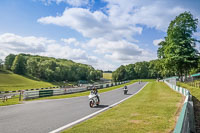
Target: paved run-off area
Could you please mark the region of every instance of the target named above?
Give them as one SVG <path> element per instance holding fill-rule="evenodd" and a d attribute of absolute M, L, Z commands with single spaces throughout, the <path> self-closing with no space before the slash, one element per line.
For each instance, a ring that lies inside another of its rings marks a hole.
<path fill-rule="evenodd" d="M 0 107 L 0 131 L 4 133 L 20 133 L 24 132 L 31 133 L 44 133 L 52 131 L 72 122 L 73 122 L 86 116 L 107 107 L 128 97 L 138 92 L 146 83 L 142 83 L 140 84 L 136 83 L 128 86 L 129 90 L 128 95 L 124 95 L 123 92 L 122 88 L 107 92 L 100 94 L 100 98 L 101 102 L 100 106 L 95 108 L 90 108 L 89 105 L 89 101 L 87 96 L 78 97 L 65 99 L 49 100 L 34 101 L 28 102 L 25 104 Z"/>

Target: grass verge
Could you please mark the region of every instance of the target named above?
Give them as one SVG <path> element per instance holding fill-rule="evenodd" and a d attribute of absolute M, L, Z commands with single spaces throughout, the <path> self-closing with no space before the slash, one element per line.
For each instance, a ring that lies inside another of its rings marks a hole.
<path fill-rule="evenodd" d="M 166 84 L 159 82 L 150 82 L 142 91 L 133 97 L 111 109 L 100 114 L 96 116 L 69 129 L 62 132 L 65 133 L 94 133 L 111 133 L 109 132 L 116 133 L 129 133 L 135 132 L 133 133 L 160 132 L 171 132 L 175 126 L 176 120 L 176 114 L 178 110 L 178 106 L 181 106 L 180 102 L 182 101 L 182 95 L 176 92 L 169 88 Z"/>
<path fill-rule="evenodd" d="M 19 101 L 19 96 L 16 96 L 12 97 L 13 98 L 6 100 L 8 101 L 2 102 L 4 101 L 0 100 L 0 106 L 5 106 L 10 105 L 19 104 L 23 102 Z"/>

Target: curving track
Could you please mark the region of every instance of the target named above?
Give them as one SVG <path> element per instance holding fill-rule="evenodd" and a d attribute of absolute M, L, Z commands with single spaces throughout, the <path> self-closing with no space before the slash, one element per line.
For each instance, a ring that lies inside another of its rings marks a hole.
<path fill-rule="evenodd" d="M 45 133 L 53 131 L 53 132 L 57 129 L 78 120 L 84 117 L 108 107 L 111 105 L 116 103 L 136 93 L 142 89 L 146 83 L 140 83 L 142 84 L 136 83 L 128 86 L 129 92 L 128 90 L 128 95 L 124 95 L 122 88 L 103 93 L 100 94 L 100 98 L 101 102 L 99 107 L 91 108 L 89 106 L 89 101 L 87 96 L 83 96 L 79 97 L 64 99 L 50 100 L 46 100 L 26 102 L 25 104 L 6 106 L 0 107 L 0 132 L 5 133 Z"/>

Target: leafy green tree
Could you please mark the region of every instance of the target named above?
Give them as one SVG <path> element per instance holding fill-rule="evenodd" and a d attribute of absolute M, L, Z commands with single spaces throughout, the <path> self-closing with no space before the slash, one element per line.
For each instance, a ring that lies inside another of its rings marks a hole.
<path fill-rule="evenodd" d="M 35 77 L 39 77 L 38 72 L 38 63 L 36 58 L 29 58 L 27 61 L 26 69 L 27 69 L 28 74 L 29 74 Z"/>
<path fill-rule="evenodd" d="M 126 66 L 125 65 L 126 74 L 125 79 L 129 79 L 130 80 L 138 78 L 137 77 L 137 75 L 134 68 L 136 66 L 134 64 L 130 64 Z"/>
<path fill-rule="evenodd" d="M 153 60 L 149 62 L 149 77 L 154 78 L 161 78 L 163 73 L 163 66 L 161 60 L 157 59 L 158 60 Z"/>
<path fill-rule="evenodd" d="M 113 71 L 112 79 L 115 81 L 121 81 L 126 80 L 126 72 L 125 67 L 126 66 L 122 65 L 114 72 Z"/>
<path fill-rule="evenodd" d="M 12 65 L 15 58 L 17 56 L 13 54 L 9 54 L 5 59 L 5 63 L 4 66 L 5 64 L 5 69 L 10 70 L 11 70 Z"/>
<path fill-rule="evenodd" d="M 11 70 L 19 74 L 31 76 L 45 80 L 52 81 L 64 81 L 68 80 L 69 81 L 88 80 L 98 80 L 103 76 L 102 71 L 96 70 L 91 66 L 86 64 L 76 63 L 70 60 L 64 59 L 57 59 L 50 57 L 45 57 L 34 55 L 24 54 L 20 54 L 16 56 L 10 55 L 6 57 L 7 65 L 9 69 L 11 63 Z M 12 58 L 10 57 L 14 57 L 13 61 L 11 60 Z"/>
<path fill-rule="evenodd" d="M 196 42 L 198 42 L 199 41 L 192 37 L 194 31 L 195 33 L 197 29 L 198 19 L 194 19 L 191 13 L 189 12 L 185 12 L 183 13 L 182 13 L 173 20 L 170 24 L 167 31 L 167 36 L 164 41 L 159 44 L 160 48 L 159 47 L 158 52 L 159 58 L 163 58 L 164 60 L 165 69 L 169 70 L 176 73 L 180 78 L 183 74 L 187 75 L 192 68 L 196 68 L 198 63 L 198 52 L 195 48 Z"/>
<path fill-rule="evenodd" d="M 14 73 L 20 74 L 24 75 L 22 74 L 25 74 L 26 68 L 25 64 L 25 60 L 23 56 L 20 54 L 16 56 L 12 66 L 11 69 Z"/>
<path fill-rule="evenodd" d="M 135 63 L 135 65 L 134 69 L 138 77 L 138 78 L 143 79 L 141 78 L 146 78 L 144 79 L 148 78 L 149 72 L 149 68 L 148 70 L 149 64 L 149 63 L 145 61 L 141 62 L 139 62 Z"/>

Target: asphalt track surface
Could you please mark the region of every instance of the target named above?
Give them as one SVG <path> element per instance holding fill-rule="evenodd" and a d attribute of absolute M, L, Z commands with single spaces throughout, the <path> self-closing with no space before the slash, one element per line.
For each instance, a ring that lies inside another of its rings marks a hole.
<path fill-rule="evenodd" d="M 128 94 L 126 95 L 123 94 L 123 89 L 121 88 L 114 90 L 108 92 L 100 93 L 100 106 L 92 108 L 89 107 L 89 103 L 88 96 L 84 96 L 64 99 L 47 100 L 33 101 L 27 102 L 24 104 L 15 105 L 7 106 L 0 106 L 0 132 L 3 133 L 47 133 L 55 130 L 63 126 L 71 123 L 91 114 L 101 110 L 124 99 L 133 95 L 141 90 L 145 86 L 146 82 L 138 83 L 138 82 L 128 86 Z"/>

